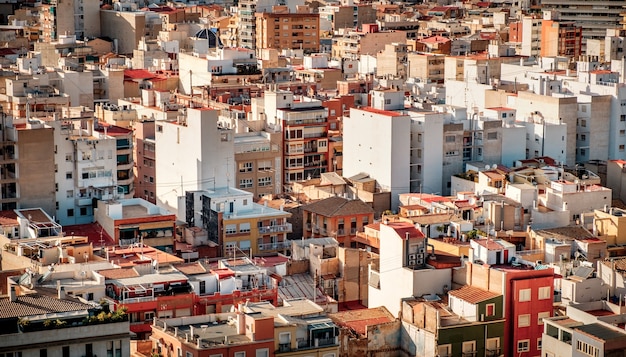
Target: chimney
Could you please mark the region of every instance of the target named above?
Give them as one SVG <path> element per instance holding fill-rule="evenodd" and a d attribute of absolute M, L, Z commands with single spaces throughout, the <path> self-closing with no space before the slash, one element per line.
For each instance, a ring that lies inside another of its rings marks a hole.
<path fill-rule="evenodd" d="M 11 302 L 15 302 L 17 299 L 17 295 L 16 291 L 15 286 L 11 286 L 10 289 L 10 300 Z"/>
<path fill-rule="evenodd" d="M 58 299 L 64 299 L 66 298 L 65 289 L 63 286 L 61 286 L 58 291 Z"/>

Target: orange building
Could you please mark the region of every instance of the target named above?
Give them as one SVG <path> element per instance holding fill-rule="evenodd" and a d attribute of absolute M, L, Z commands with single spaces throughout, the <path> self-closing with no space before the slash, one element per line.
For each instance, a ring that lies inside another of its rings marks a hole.
<path fill-rule="evenodd" d="M 575 22 L 566 22 L 558 21 L 558 16 L 548 11 L 544 13 L 544 18 L 542 22 L 541 33 L 541 45 L 540 54 L 542 57 L 555 56 L 566 56 L 576 58 L 582 54 L 582 27 L 575 25 Z"/>
<path fill-rule="evenodd" d="M 287 49 L 302 49 L 306 53 L 313 53 L 318 52 L 320 47 L 319 20 L 319 14 L 303 13 L 289 13 L 286 6 L 274 6 L 272 13 L 256 13 L 256 45 L 257 49 L 273 48 L 278 50 Z"/>
<path fill-rule="evenodd" d="M 303 207 L 304 223 L 305 228 L 303 233 L 304 238 L 323 237 L 333 237 L 339 242 L 341 246 L 351 247 L 352 238 L 356 236 L 357 232 L 363 231 L 363 227 L 374 221 L 374 209 L 368 204 L 360 200 L 351 200 L 340 197 L 329 197 L 329 198 L 314 202 Z"/>

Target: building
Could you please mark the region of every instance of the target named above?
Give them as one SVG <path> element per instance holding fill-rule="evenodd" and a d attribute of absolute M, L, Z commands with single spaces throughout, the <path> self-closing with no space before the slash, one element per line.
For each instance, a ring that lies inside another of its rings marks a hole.
<path fill-rule="evenodd" d="M 2 134 L 3 140 L 0 151 L 2 160 L 0 177 L 2 177 L 0 203 L 3 210 L 22 208 L 32 208 L 39 207 L 53 215 L 56 215 L 55 197 L 54 193 L 56 180 L 54 160 L 54 132 L 52 127 L 41 124 L 28 124 L 25 118 L 20 119 L 1 113 L 3 124 Z"/>
<path fill-rule="evenodd" d="M 78 38 L 95 37 L 100 35 L 100 22 L 99 5 L 92 2 L 79 0 L 63 1 L 48 0 L 42 3 L 39 8 L 40 22 L 40 38 L 45 42 L 51 42 L 56 40 L 62 35 L 74 35 Z"/>
<path fill-rule="evenodd" d="M 134 198 L 130 199 L 122 199 L 107 201 L 98 201 L 97 211 L 95 218 L 117 245 L 127 246 L 139 243 L 144 244 L 164 250 L 173 248 L 176 216 L 166 210 L 144 200 L 140 198 Z"/>
<path fill-rule="evenodd" d="M 277 169 L 281 167 L 282 154 L 276 141 L 281 139 L 267 132 L 256 132 L 254 133 L 248 133 L 236 134 L 234 138 L 235 162 L 237 168 L 235 172 L 235 182 L 239 188 L 252 193 L 255 198 L 260 198 L 266 195 L 282 193 L 281 182 L 281 172 Z"/>
<path fill-rule="evenodd" d="M 347 247 L 352 247 L 351 242 L 358 232 L 362 232 L 364 227 L 374 221 L 374 211 L 372 207 L 359 199 L 351 200 L 340 197 L 330 197 L 305 205 L 303 209 L 305 231 L 303 233 L 303 238 L 320 237 L 333 237 L 339 241 L 340 245 Z"/>
<path fill-rule="evenodd" d="M 548 355 L 557 353 L 568 356 L 583 355 L 593 356 L 598 355 L 608 356 L 613 355 L 623 355 L 626 345 L 626 334 L 622 327 L 626 321 L 626 317 L 620 302 L 619 306 L 609 301 L 603 300 L 588 302 L 568 306 L 564 316 L 553 317 L 544 319 L 544 330 L 541 343 L 543 353 Z"/>
<path fill-rule="evenodd" d="M 205 229 L 208 234 L 208 240 L 222 247 L 222 256 L 255 255 L 269 253 L 283 252 L 291 246 L 286 235 L 292 231 L 292 226 L 286 219 L 292 215 L 288 212 L 258 204 L 253 202 L 253 194 L 249 192 L 230 187 L 222 187 L 211 190 L 193 191 L 187 191 L 184 203 L 179 205 L 178 218 L 186 221 L 189 227 L 197 226 Z"/>
<path fill-rule="evenodd" d="M 421 333 L 416 336 L 417 356 L 424 356 L 436 355 L 443 356 L 467 355 L 480 356 L 503 356 L 502 348 L 504 337 L 504 308 L 503 295 L 470 286 L 465 286 L 458 289 L 449 291 L 447 296 L 441 298 L 437 295 L 428 295 L 422 298 L 405 299 L 402 303 L 402 319 L 427 333 Z"/>
<path fill-rule="evenodd" d="M 294 1 L 274 0 L 264 0 L 260 1 L 254 0 L 244 0 L 237 3 L 237 15 L 238 19 L 237 30 L 237 35 L 238 39 L 237 44 L 238 47 L 256 50 L 256 37 L 258 32 L 256 28 L 256 13 L 272 13 L 272 7 L 276 5 L 287 5 L 290 12 L 296 12 L 298 7 L 305 5 L 303 0 Z"/>
<path fill-rule="evenodd" d="M 288 49 L 299 49 L 303 50 L 305 54 L 318 52 L 320 48 L 320 15 L 311 13 L 290 13 L 286 6 L 274 6 L 270 12 L 258 12 L 255 14 L 256 18 L 256 49 L 262 49 L 271 48 L 279 50 Z"/>
<path fill-rule="evenodd" d="M 264 120 L 269 131 L 281 133 L 283 162 L 281 166 L 282 173 L 281 177 L 285 185 L 295 181 L 300 181 L 311 178 L 319 178 L 321 174 L 331 170 L 332 164 L 329 159 L 328 140 L 328 108 L 324 107 L 321 101 L 313 98 L 302 96 L 295 96 L 291 91 L 277 90 L 265 91 L 264 98 L 254 102 L 252 106 L 252 116 Z"/>
<path fill-rule="evenodd" d="M 134 143 L 133 130 L 105 123 L 98 122 L 94 127 L 95 131 L 104 136 L 109 136 L 115 138 L 116 142 L 116 150 L 114 154 L 116 156 L 117 168 L 116 172 L 117 180 L 117 192 L 124 198 L 132 198 L 135 194 L 135 182 L 134 169 L 135 165 L 134 154 Z"/>
<path fill-rule="evenodd" d="M 350 116 L 344 118 L 344 129 L 343 172 L 344 176 L 349 177 L 362 173 L 372 174 L 383 190 L 391 191 L 391 204 L 392 210 L 399 206 L 397 194 L 410 191 L 410 173 L 407 169 L 410 165 L 410 143 L 411 123 L 409 115 L 398 110 L 404 109 L 404 93 L 396 90 L 374 90 L 372 94 L 372 107 L 351 108 Z"/>
<path fill-rule="evenodd" d="M 401 300 L 405 298 L 436 294 L 441 294 L 451 286 L 451 268 L 435 269 L 426 264 L 430 255 L 434 255 L 434 248 L 428 244 L 428 240 L 422 232 L 411 223 L 405 222 L 387 222 L 380 225 L 380 252 L 379 261 L 370 264 L 369 273 L 368 308 L 383 306 L 387 308 L 391 314 L 397 317 L 401 314 Z"/>
<path fill-rule="evenodd" d="M 484 264 L 466 263 L 466 277 L 463 281 L 468 285 L 501 294 L 504 289 L 504 311 L 503 315 L 506 321 L 504 328 L 504 340 L 502 346 L 502 353 L 506 356 L 534 356 L 541 353 L 541 341 L 543 330 L 542 319 L 553 316 L 553 296 L 554 272 L 552 268 L 537 270 L 530 266 L 496 265 L 495 257 Z"/>
<path fill-rule="evenodd" d="M 188 108 L 179 115 L 175 120 L 167 121 L 158 121 L 155 125 L 155 156 L 159 162 L 155 166 L 156 178 L 156 201 L 159 206 L 174 212 L 184 212 L 184 205 L 179 205 L 179 200 L 184 199 L 185 191 L 194 191 L 228 186 L 235 177 L 234 172 L 234 156 L 232 132 L 228 129 L 222 128 L 218 125 L 218 111 L 210 109 L 198 109 Z"/>
<path fill-rule="evenodd" d="M 588 11 L 595 9 L 591 9 L 586 6 L 572 6 L 571 1 L 565 0 L 547 0 L 542 2 L 542 10 L 554 10 L 560 13 L 560 20 L 573 22 L 583 30 L 583 40 L 592 39 L 604 39 L 607 28 L 616 28 L 620 27 L 621 14 L 623 13 L 622 5 L 619 1 L 613 0 L 607 1 L 601 11 Z"/>
<path fill-rule="evenodd" d="M 574 21 L 569 22 L 559 21 L 559 17 L 557 12 L 545 11 L 543 20 L 541 26 L 541 47 L 540 54 L 542 57 L 557 56 L 566 56 L 576 58 L 582 54 L 582 28 L 576 25 Z"/>
<path fill-rule="evenodd" d="M 15 356 L 54 355 L 63 356 L 84 355 L 88 356 L 103 355 L 130 355 L 130 344 L 129 323 L 125 313 L 117 311 L 109 315 L 91 303 L 86 303 L 77 298 L 66 296 L 61 289 L 58 296 L 51 296 L 22 287 L 14 281 L 10 287 L 9 296 L 0 298 L 0 318 L 1 324 L 0 352 L 6 356 Z M 99 321 L 97 316 L 102 316 Z"/>
<path fill-rule="evenodd" d="M 61 117 L 45 123 L 54 128 L 54 133 L 56 173 L 56 200 L 58 204 L 56 211 L 56 219 L 63 225 L 80 224 L 93 222 L 94 216 L 94 200 L 101 199 L 105 200 L 120 197 L 128 193 L 132 195 L 132 191 L 127 192 L 120 190 L 117 184 L 118 174 L 118 162 L 116 154 L 118 150 L 118 138 L 96 131 L 95 119 L 92 110 L 83 107 L 64 108 Z M 127 137 L 131 134 L 127 132 L 125 138 L 125 148 L 130 148 L 131 143 Z M 127 175 L 132 171 L 132 165 L 125 171 Z M 127 189 L 131 190 L 132 186 L 127 180 Z"/>

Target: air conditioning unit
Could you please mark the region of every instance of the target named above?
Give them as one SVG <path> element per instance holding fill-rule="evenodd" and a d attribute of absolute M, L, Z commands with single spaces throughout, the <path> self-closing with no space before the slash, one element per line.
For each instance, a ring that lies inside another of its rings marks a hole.
<path fill-rule="evenodd" d="M 424 254 L 417 254 L 416 257 L 416 259 L 421 260 L 424 258 Z"/>
<path fill-rule="evenodd" d="M 424 248 L 420 248 L 419 251 L 420 254 L 423 254 L 425 250 Z"/>
<path fill-rule="evenodd" d="M 416 255 L 417 254 L 409 254 L 408 257 L 409 260 L 415 260 L 417 258 Z"/>
<path fill-rule="evenodd" d="M 407 265 L 412 266 L 413 266 L 417 265 L 417 261 L 415 260 L 409 260 L 409 264 Z"/>

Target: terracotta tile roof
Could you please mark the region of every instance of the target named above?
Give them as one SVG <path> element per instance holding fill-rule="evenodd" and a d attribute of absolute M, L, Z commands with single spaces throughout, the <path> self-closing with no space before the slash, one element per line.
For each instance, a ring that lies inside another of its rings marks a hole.
<path fill-rule="evenodd" d="M 372 207 L 366 203 L 360 200 L 350 200 L 340 197 L 330 197 L 325 199 L 308 204 L 303 207 L 303 210 L 315 213 L 326 217 L 341 216 L 348 216 L 360 214 L 370 214 L 375 212 Z"/>
<path fill-rule="evenodd" d="M 5 211 L 0 211 L 0 226 L 10 226 L 17 225 L 18 223 L 17 218 L 17 214 L 12 210 L 3 210 Z"/>
<path fill-rule="evenodd" d="M 124 72 L 124 79 L 147 79 L 154 78 L 156 75 L 147 70 L 141 69 L 125 69 Z"/>
<path fill-rule="evenodd" d="M 366 335 L 367 327 L 370 326 L 394 321 L 393 316 L 383 307 L 377 307 L 377 308 L 354 310 L 347 311 L 330 314 L 329 316 L 337 325 L 348 328 L 361 335 Z"/>
<path fill-rule="evenodd" d="M 12 318 L 63 312 L 78 311 L 90 309 L 90 305 L 84 304 L 79 302 L 66 299 L 62 300 L 41 294 L 31 294 L 29 295 L 17 296 L 16 301 L 12 302 L 8 297 L 0 299 L 0 319 Z"/>
<path fill-rule="evenodd" d="M 406 239 L 408 233 L 409 238 L 424 238 L 425 236 L 421 231 L 416 228 L 414 224 L 407 222 L 390 222 L 385 225 L 390 227 L 395 230 L 396 234 L 402 239 Z"/>
<path fill-rule="evenodd" d="M 494 298 L 501 295 L 496 293 L 471 286 L 465 286 L 459 289 L 449 291 L 449 295 L 453 296 L 468 302 L 469 303 L 474 304 Z"/>
<path fill-rule="evenodd" d="M 140 276 L 137 271 L 133 268 L 114 268 L 116 269 L 110 269 L 100 270 L 97 272 L 106 278 L 104 279 L 118 279 L 138 277 Z"/>
<path fill-rule="evenodd" d="M 180 264 L 176 266 L 177 271 L 178 270 L 182 273 L 186 275 L 195 275 L 207 273 L 207 270 L 200 263 L 196 262 L 192 263 L 186 264 Z"/>

